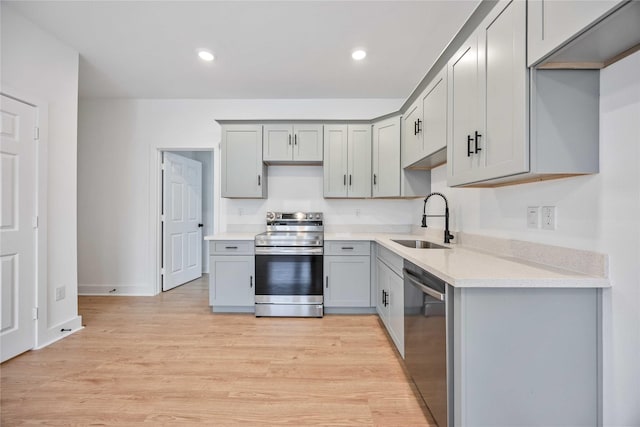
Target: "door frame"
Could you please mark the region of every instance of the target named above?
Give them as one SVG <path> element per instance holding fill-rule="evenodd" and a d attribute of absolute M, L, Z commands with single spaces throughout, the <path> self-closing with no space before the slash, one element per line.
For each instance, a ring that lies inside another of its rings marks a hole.
<path fill-rule="evenodd" d="M 150 184 L 151 225 L 152 229 L 150 239 L 152 254 L 150 276 L 154 291 L 152 295 L 157 295 L 162 293 L 162 277 L 161 268 L 163 260 L 162 255 L 163 243 L 161 214 L 162 210 L 163 197 L 162 192 L 162 165 L 164 152 L 189 152 L 198 151 L 209 152 L 211 156 L 211 166 L 213 169 L 213 177 L 214 181 L 211 192 L 208 196 L 213 202 L 213 212 L 214 212 L 212 224 L 214 233 L 218 228 L 217 220 L 218 216 L 215 213 L 217 207 L 215 195 L 216 190 L 215 173 L 216 167 L 215 163 L 216 157 L 214 148 L 202 147 L 156 147 L 151 149 L 152 165 L 153 174 L 155 178 Z M 204 203 L 205 198 L 204 187 L 202 191 Z M 203 229 L 203 236 L 206 234 Z M 204 222 L 205 215 L 202 216 Z"/>
<path fill-rule="evenodd" d="M 35 275 L 36 279 L 33 305 L 38 311 L 35 321 L 35 335 L 32 350 L 45 346 L 50 342 L 44 342 L 47 335 L 47 327 L 48 305 L 47 271 L 48 245 L 47 237 L 48 223 L 48 206 L 47 202 L 48 186 L 48 102 L 32 94 L 21 91 L 3 84 L 0 94 L 31 106 L 35 108 L 36 124 L 39 130 L 39 136 L 35 154 L 36 194 L 36 214 L 38 218 L 38 225 L 35 231 Z"/>

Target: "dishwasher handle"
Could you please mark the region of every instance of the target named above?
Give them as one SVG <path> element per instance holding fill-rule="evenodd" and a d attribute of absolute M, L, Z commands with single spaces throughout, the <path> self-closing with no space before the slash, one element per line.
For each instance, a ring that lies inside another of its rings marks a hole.
<path fill-rule="evenodd" d="M 431 288 L 420 282 L 418 277 L 417 277 L 411 273 L 406 269 L 404 269 L 403 272 L 406 279 L 408 280 L 419 289 L 423 292 L 432 297 L 440 301 L 445 301 L 446 295 Z"/>

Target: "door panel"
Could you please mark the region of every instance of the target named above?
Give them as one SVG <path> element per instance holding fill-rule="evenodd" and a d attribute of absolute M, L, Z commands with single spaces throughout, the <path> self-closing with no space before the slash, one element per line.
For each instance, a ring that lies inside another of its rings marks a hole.
<path fill-rule="evenodd" d="M 165 170 L 163 176 L 163 201 L 165 216 L 163 227 L 163 264 L 165 271 L 163 278 L 163 292 L 202 276 L 202 228 L 198 226 L 202 220 L 202 167 L 200 162 L 172 153 L 165 152 L 164 156 Z"/>
<path fill-rule="evenodd" d="M 481 168 L 478 172 L 480 178 L 492 178 L 525 172 L 529 170 L 529 163 L 526 139 L 527 105 L 527 76 L 525 44 L 525 15 L 526 3 L 513 1 L 493 20 L 485 27 L 479 41 L 480 59 L 481 57 L 479 81 L 484 82 L 481 95 L 484 100 L 485 114 L 484 135 L 479 144 L 482 149 L 480 154 Z"/>
<path fill-rule="evenodd" d="M 293 160 L 300 161 L 310 161 L 319 162 L 323 160 L 323 125 L 294 125 L 294 151 Z"/>
<path fill-rule="evenodd" d="M 373 197 L 396 197 L 400 196 L 400 131 L 400 119 L 398 117 L 374 125 L 373 146 L 373 172 L 374 176 L 373 185 Z"/>
<path fill-rule="evenodd" d="M 348 196 L 359 198 L 371 197 L 371 125 L 348 125 L 348 152 L 347 156 L 349 165 L 347 181 L 348 187 Z"/>
<path fill-rule="evenodd" d="M 445 68 L 434 81 L 422 101 L 424 122 L 422 136 L 423 134 L 423 146 L 422 157 L 430 155 L 446 147 L 447 109 L 446 70 Z"/>
<path fill-rule="evenodd" d="M 264 125 L 263 130 L 264 135 L 263 150 L 263 161 L 291 161 L 293 157 L 292 127 L 289 125 Z"/>
<path fill-rule="evenodd" d="M 324 197 L 347 197 L 347 192 L 346 177 L 348 169 L 347 125 L 326 125 L 324 131 L 324 162 L 323 166 L 324 182 Z"/>
<path fill-rule="evenodd" d="M 403 118 L 403 131 L 402 147 L 401 151 L 402 153 L 401 159 L 403 169 L 421 159 L 421 154 L 423 151 L 423 132 L 417 132 L 416 123 L 418 119 L 422 120 L 423 115 L 423 111 L 419 102 L 417 102 L 408 109 Z"/>
<path fill-rule="evenodd" d="M 1 116 L 0 175 L 2 181 L 0 187 L 0 275 L 1 279 L 0 306 L 0 361 L 4 361 L 32 348 L 35 342 L 35 322 L 31 311 L 35 307 L 36 283 L 36 236 L 33 224 L 34 218 L 37 214 L 35 201 L 37 196 L 36 175 L 36 142 L 33 137 L 36 124 L 36 108 L 2 95 L 0 105 Z"/>
<path fill-rule="evenodd" d="M 221 169 L 222 167 L 221 182 L 222 186 L 221 191 L 222 197 L 237 198 L 264 198 L 267 194 L 267 184 L 263 159 L 262 125 L 227 125 L 223 127 Z"/>

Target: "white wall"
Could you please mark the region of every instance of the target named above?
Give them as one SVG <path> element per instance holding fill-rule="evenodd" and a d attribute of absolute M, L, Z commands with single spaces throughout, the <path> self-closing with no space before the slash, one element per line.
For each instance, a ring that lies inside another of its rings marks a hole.
<path fill-rule="evenodd" d="M 219 155 L 220 127 L 214 119 L 369 119 L 396 110 L 403 100 L 130 100 L 84 99 L 80 101 L 78 165 L 80 179 L 78 190 L 79 281 L 81 293 L 106 293 L 115 287 L 117 294 L 152 294 L 156 292 L 157 225 L 155 211 L 158 202 L 159 176 L 157 169 L 160 150 L 191 150 L 214 149 L 214 232 L 225 231 L 230 227 L 246 227 L 253 230 L 263 227 L 266 209 L 306 209 L 312 205 L 326 212 L 328 224 L 349 223 L 354 225 L 371 224 L 408 224 L 416 221 L 417 214 L 412 212 L 411 201 L 316 200 L 312 204 L 307 200 L 309 193 L 321 198 L 321 170 L 316 167 L 269 167 L 269 200 L 233 200 L 220 198 L 219 179 L 220 174 Z M 292 178 L 296 185 L 290 186 Z"/>
<path fill-rule="evenodd" d="M 77 174 L 76 167 L 77 147 L 78 67 L 78 53 L 64 45 L 12 11 L 3 4 L 1 14 L 1 82 L 3 91 L 17 92 L 19 97 L 23 94 L 30 99 L 43 100 L 48 106 L 48 156 L 47 251 L 48 255 L 46 289 L 39 289 L 38 296 L 41 317 L 38 323 L 37 346 L 44 345 L 63 336 L 59 329 L 65 328 L 78 329 L 81 325 L 81 319 L 77 315 L 77 200 L 76 194 Z M 56 302 L 54 289 L 60 286 L 66 286 L 66 298 Z"/>
<path fill-rule="evenodd" d="M 432 174 L 432 190 L 446 194 L 450 202 L 452 229 L 477 234 L 523 240 L 601 252 L 609 255 L 612 288 L 603 292 L 604 388 L 604 426 L 640 426 L 640 275 L 640 143 L 640 52 L 601 71 L 600 134 L 600 173 L 596 175 L 491 189 L 453 189 L 446 186 L 446 166 L 435 169 Z M 531 230 L 526 227 L 526 206 L 557 206 L 557 231 Z"/>

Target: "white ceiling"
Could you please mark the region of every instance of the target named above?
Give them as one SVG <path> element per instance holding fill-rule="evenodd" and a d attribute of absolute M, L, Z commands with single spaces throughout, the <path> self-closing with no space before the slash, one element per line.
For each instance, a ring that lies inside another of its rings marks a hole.
<path fill-rule="evenodd" d="M 163 98 L 406 98 L 420 81 L 445 47 L 480 2 L 476 0 L 421 1 L 74 1 L 2 1 L 80 53 L 80 97 Z M 213 63 L 204 63 L 195 55 L 198 48 L 210 49 L 217 57 Z M 357 47 L 365 48 L 369 55 L 361 62 L 352 61 L 350 54 Z"/>

